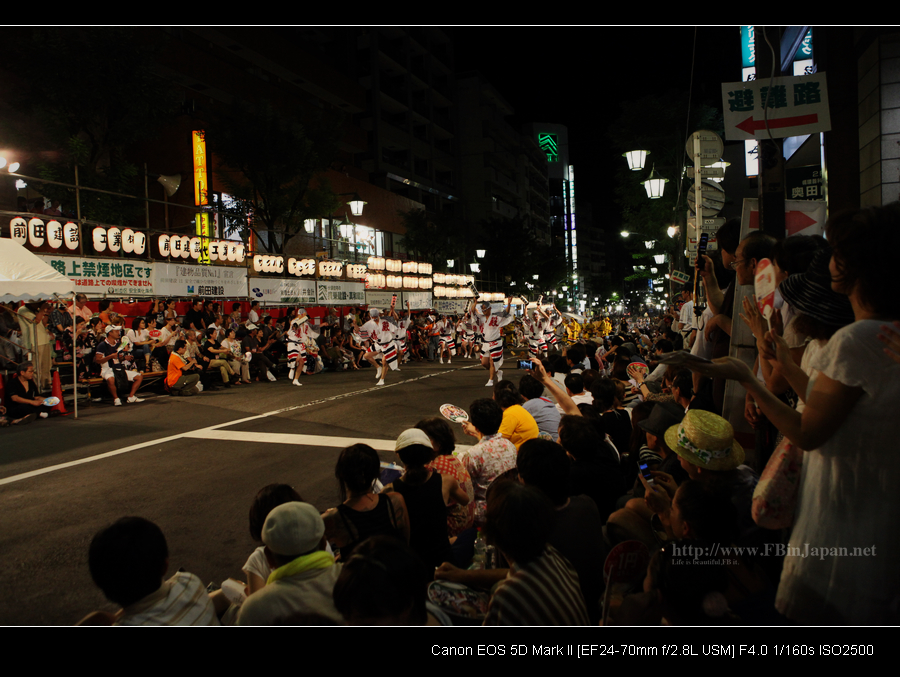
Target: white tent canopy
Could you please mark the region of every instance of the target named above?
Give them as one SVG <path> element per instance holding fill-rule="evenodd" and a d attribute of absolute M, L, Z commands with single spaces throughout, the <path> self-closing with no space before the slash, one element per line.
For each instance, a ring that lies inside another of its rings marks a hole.
<path fill-rule="evenodd" d="M 22 246 L 8 238 L 0 238 L 0 302 L 6 302 L 24 300 L 42 300 L 51 299 L 57 296 L 71 296 L 75 290 L 75 284 Z"/>

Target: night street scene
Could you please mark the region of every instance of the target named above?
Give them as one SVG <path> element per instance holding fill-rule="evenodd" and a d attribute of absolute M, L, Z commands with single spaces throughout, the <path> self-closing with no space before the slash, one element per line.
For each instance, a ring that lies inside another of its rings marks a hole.
<path fill-rule="evenodd" d="M 379 650 L 385 638 L 343 626 L 463 626 L 467 635 L 412 636 L 415 655 L 456 656 L 873 656 L 890 650 L 880 635 L 861 637 L 855 627 L 900 623 L 900 547 L 890 534 L 900 479 L 900 79 L 900 29 L 890 26 L 331 26 L 3 27 L 0 112 L 0 545 L 8 585 L 0 597 L 0 624 L 11 626 L 317 626 Z M 716 634 L 664 629 L 664 636 L 560 626 L 720 626 Z M 475 626 L 536 626 L 524 634 L 489 635 Z"/>

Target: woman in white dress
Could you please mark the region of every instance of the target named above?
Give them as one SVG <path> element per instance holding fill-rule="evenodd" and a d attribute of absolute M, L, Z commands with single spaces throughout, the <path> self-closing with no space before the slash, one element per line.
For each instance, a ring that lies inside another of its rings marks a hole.
<path fill-rule="evenodd" d="M 833 217 L 827 225 L 827 237 L 834 250 L 830 265 L 832 289 L 848 295 L 856 321 L 838 331 L 811 362 L 805 410 L 799 413 L 778 400 L 757 379 L 746 364 L 734 358 L 722 358 L 714 364 L 697 368 L 702 374 L 738 380 L 750 391 L 763 413 L 795 444 L 806 451 L 798 505 L 776 601 L 776 608 L 793 621 L 809 624 L 897 624 L 900 620 L 900 578 L 895 570 L 900 554 L 893 521 L 898 506 L 897 489 L 900 484 L 900 455 L 895 452 L 900 433 L 900 365 L 885 354 L 878 338 L 882 326 L 900 318 L 900 280 L 892 270 L 900 243 L 900 202 Z"/>

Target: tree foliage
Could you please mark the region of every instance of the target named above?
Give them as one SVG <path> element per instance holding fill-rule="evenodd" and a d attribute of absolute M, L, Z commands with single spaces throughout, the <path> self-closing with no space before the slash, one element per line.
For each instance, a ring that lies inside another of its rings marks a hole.
<path fill-rule="evenodd" d="M 11 94 L 11 115 L 4 113 L 5 129 L 17 144 L 42 157 L 36 173 L 42 178 L 69 183 L 75 183 L 74 166 L 79 166 L 79 185 L 135 195 L 139 188 L 140 168 L 126 159 L 126 153 L 134 144 L 150 138 L 172 119 L 177 108 L 178 96 L 172 87 L 151 72 L 151 55 L 135 38 L 134 28 L 23 28 L 16 31 L 14 45 L 7 45 L 12 68 L 19 81 Z M 109 223 L 121 223 L 144 209 L 139 201 L 86 191 L 80 194 L 82 215 L 86 218 Z M 47 198 L 60 201 L 68 209 L 75 209 L 72 189 L 44 184 L 38 187 Z"/>
<path fill-rule="evenodd" d="M 249 227 L 255 232 L 260 246 L 276 253 L 283 253 L 285 242 L 302 230 L 304 219 L 329 217 L 342 203 L 331 190 L 323 173 L 335 158 L 343 120 L 336 117 L 319 116 L 302 119 L 296 114 L 276 110 L 266 101 L 252 103 L 237 101 L 225 109 L 211 113 L 206 121 L 206 140 L 208 149 L 220 160 L 222 166 L 216 173 L 219 180 L 247 214 Z"/>

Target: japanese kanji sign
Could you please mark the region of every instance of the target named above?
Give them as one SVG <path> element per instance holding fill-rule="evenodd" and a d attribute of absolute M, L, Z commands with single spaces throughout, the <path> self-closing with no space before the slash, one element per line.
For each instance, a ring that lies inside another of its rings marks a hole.
<path fill-rule="evenodd" d="M 109 295 L 120 296 L 150 296 L 154 295 L 153 272 L 153 264 L 149 262 L 124 259 L 107 259 L 61 256 L 38 254 L 39 258 L 75 283 L 76 291 L 93 297 Z"/>
<path fill-rule="evenodd" d="M 794 77 L 765 78 L 748 82 L 724 83 L 722 88 L 726 138 L 730 140 L 768 138 L 769 134 L 773 137 L 788 137 L 828 131 L 831 130 L 825 73 L 821 72 L 813 75 Z"/>

